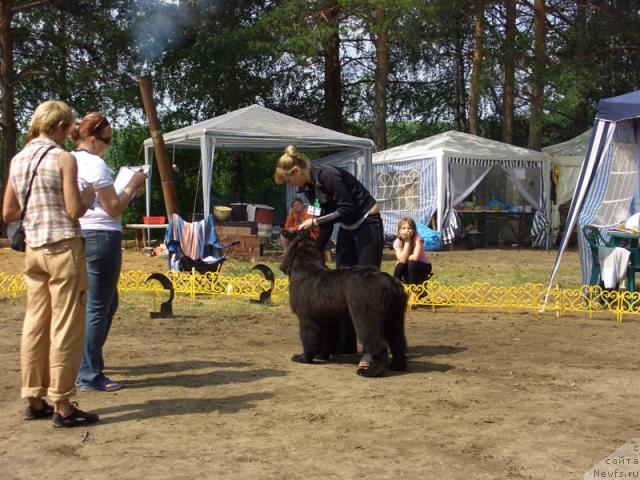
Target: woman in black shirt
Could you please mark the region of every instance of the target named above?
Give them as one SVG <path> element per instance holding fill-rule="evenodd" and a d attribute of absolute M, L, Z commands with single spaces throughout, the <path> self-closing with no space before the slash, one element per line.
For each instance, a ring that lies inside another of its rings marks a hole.
<path fill-rule="evenodd" d="M 320 232 L 318 244 L 324 246 L 331 235 L 335 223 L 339 223 L 336 247 L 336 268 L 357 265 L 369 266 L 380 268 L 384 243 L 383 223 L 375 199 L 355 177 L 343 169 L 327 165 L 310 165 L 294 146 L 289 146 L 277 162 L 274 178 L 277 183 L 305 189 L 313 207 L 320 208 L 322 212 L 313 212 L 316 216 L 308 219 L 299 226 L 301 230 L 319 226 Z M 343 353 L 355 353 L 356 347 L 355 334 L 352 327 L 343 347 L 338 349 Z"/>

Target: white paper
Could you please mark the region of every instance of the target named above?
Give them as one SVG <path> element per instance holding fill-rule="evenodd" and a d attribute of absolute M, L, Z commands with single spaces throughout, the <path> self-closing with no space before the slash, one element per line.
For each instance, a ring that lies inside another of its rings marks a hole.
<path fill-rule="evenodd" d="M 133 176 L 137 171 L 142 170 L 147 175 L 149 171 L 149 165 L 144 165 L 142 166 L 124 166 L 120 168 L 116 177 L 114 181 L 114 188 L 117 194 L 120 194 L 128 184 Z"/>
<path fill-rule="evenodd" d="M 636 213 L 636 214 L 630 216 L 625 222 L 625 228 L 630 230 L 633 229 L 640 229 L 640 213 Z"/>

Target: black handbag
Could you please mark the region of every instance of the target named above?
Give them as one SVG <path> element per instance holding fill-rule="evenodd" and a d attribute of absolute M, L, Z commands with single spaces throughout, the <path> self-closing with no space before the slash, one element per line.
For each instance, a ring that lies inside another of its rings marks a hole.
<path fill-rule="evenodd" d="M 31 193 L 33 182 L 36 175 L 37 169 L 44 157 L 51 149 L 55 148 L 55 146 L 50 146 L 44 151 L 37 162 L 31 177 L 28 189 L 26 193 L 22 209 L 21 216 L 17 229 L 12 236 L 11 241 L 11 248 L 16 251 L 25 252 L 26 248 L 26 238 L 23 223 L 29 198 Z"/>
<path fill-rule="evenodd" d="M 21 220 L 16 231 L 14 233 L 11 239 L 11 248 L 16 251 L 24 252 L 26 248 L 26 241 L 25 243 L 26 238 L 23 225 Z"/>

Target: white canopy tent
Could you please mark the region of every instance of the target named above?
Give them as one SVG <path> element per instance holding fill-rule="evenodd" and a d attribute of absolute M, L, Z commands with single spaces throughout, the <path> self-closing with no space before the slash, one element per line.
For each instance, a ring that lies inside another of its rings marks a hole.
<path fill-rule="evenodd" d="M 373 154 L 374 195 L 380 203 L 385 226 L 394 229 L 399 219 L 407 215 L 427 224 L 433 214 L 437 213 L 437 228 L 446 244 L 452 242 L 457 224 L 455 207 L 471 194 L 494 166 L 499 165 L 525 200 L 535 211 L 532 233 L 534 245 L 548 247 L 548 212 L 549 162 L 547 154 L 456 131 L 449 131 Z"/>
<path fill-rule="evenodd" d="M 315 125 L 280 113 L 258 105 L 253 105 L 183 128 L 163 134 L 164 143 L 168 147 L 194 149 L 199 149 L 202 172 L 202 179 L 204 214 L 208 215 L 210 211 L 211 180 L 214 168 L 214 155 L 217 150 L 256 151 L 276 151 L 281 152 L 289 145 L 295 145 L 300 151 L 342 151 L 357 152 L 358 156 L 352 156 L 352 170 L 360 181 L 367 187 L 371 184 L 371 161 L 374 145 L 371 140 L 348 135 Z M 145 165 L 151 165 L 153 156 L 153 142 L 151 138 L 144 141 L 145 153 Z M 147 214 L 150 209 L 150 177 L 147 181 L 146 200 Z"/>
<path fill-rule="evenodd" d="M 587 151 L 592 132 L 591 128 L 585 132 L 567 141 L 543 148 L 542 151 L 551 157 L 551 165 L 552 173 L 556 178 L 555 202 L 551 202 L 551 229 L 554 233 L 554 237 L 560 226 L 560 219 L 559 206 L 571 200 L 575 190 L 581 167 Z"/>

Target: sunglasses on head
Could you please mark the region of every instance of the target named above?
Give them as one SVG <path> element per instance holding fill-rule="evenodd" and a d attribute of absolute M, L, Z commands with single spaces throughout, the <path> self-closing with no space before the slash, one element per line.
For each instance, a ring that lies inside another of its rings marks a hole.
<path fill-rule="evenodd" d="M 109 124 L 106 118 L 107 117 L 102 117 L 96 125 L 92 128 L 90 133 L 97 139 L 101 141 L 107 145 L 110 145 L 112 138 L 110 137 L 106 138 L 95 135 L 95 133 L 104 127 L 108 126 Z"/>
<path fill-rule="evenodd" d="M 92 134 L 97 131 L 99 131 L 103 126 L 107 126 L 108 124 L 106 117 L 101 117 L 97 124 L 91 129 L 90 133 Z"/>

